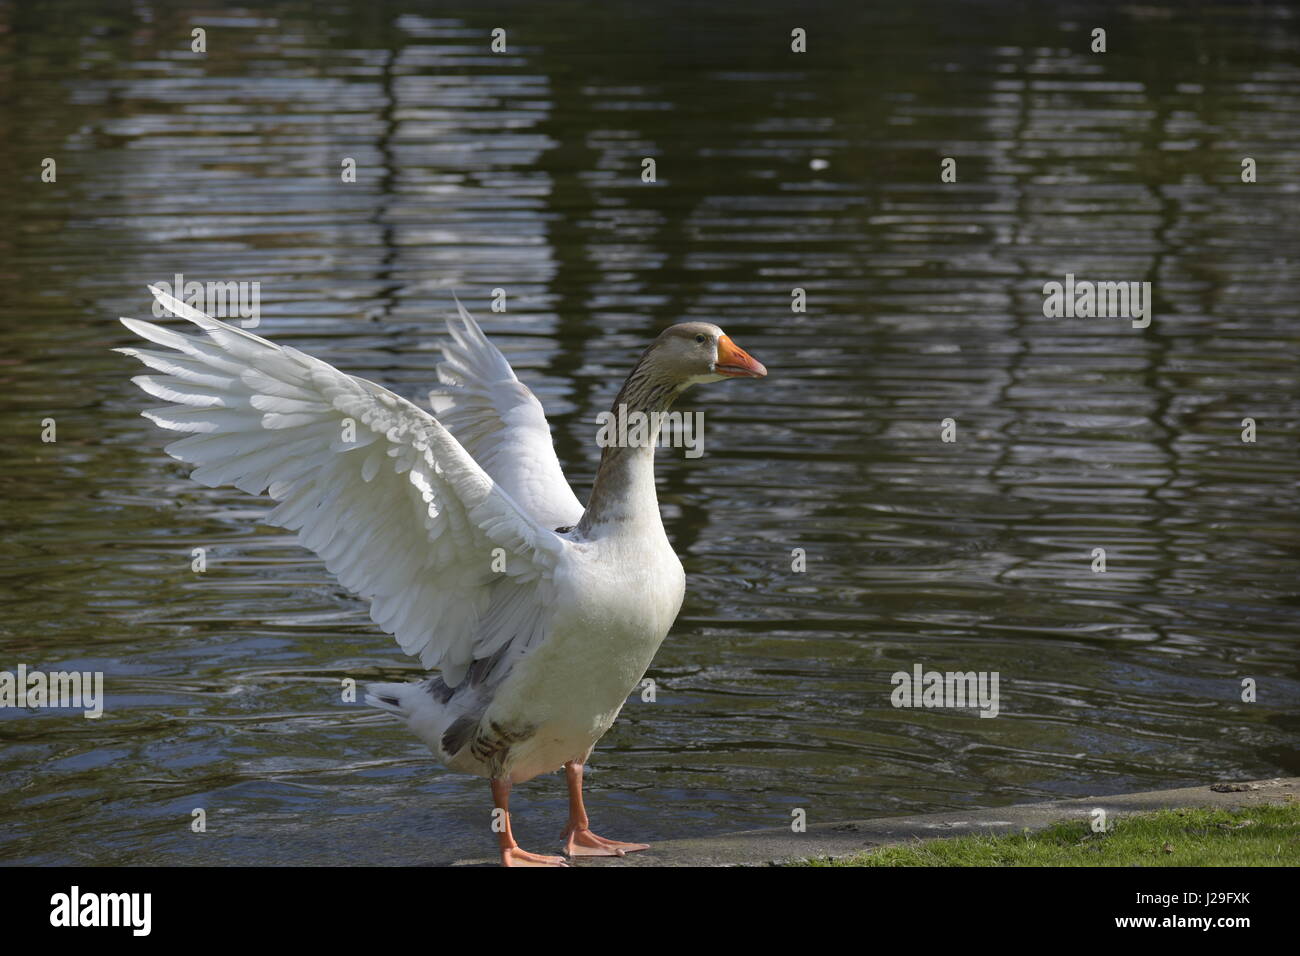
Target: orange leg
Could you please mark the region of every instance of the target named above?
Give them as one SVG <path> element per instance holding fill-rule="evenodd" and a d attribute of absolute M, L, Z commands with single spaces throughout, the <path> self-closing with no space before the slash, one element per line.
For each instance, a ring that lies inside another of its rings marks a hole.
<path fill-rule="evenodd" d="M 506 867 L 523 866 L 568 866 L 567 862 L 561 857 L 538 855 L 522 850 L 514 840 L 510 824 L 508 802 L 511 785 L 509 780 L 491 779 L 491 787 L 495 808 L 499 810 L 504 826 L 498 835 L 502 865 Z"/>
<path fill-rule="evenodd" d="M 563 835 L 564 843 L 564 853 L 571 857 L 578 856 L 616 856 L 621 857 L 630 852 L 648 849 L 649 845 L 608 840 L 598 836 L 591 831 L 582 796 L 583 764 L 571 760 L 565 766 L 570 808 L 569 820 Z"/>

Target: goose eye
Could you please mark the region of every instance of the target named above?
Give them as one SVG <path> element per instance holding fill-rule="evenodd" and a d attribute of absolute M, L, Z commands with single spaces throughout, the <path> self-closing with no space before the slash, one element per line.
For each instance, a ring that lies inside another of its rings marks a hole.
<path fill-rule="evenodd" d="M 704 343 L 706 340 L 706 336 L 703 334 L 698 334 L 695 339 L 697 343 Z"/>

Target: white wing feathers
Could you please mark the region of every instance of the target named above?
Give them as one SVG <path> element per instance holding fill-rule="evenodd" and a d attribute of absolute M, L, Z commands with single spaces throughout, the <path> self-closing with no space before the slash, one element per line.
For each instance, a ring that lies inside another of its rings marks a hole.
<path fill-rule="evenodd" d="M 551 529 L 577 524 L 584 510 L 565 479 L 557 458 L 543 407 L 527 386 L 520 382 L 502 353 L 490 342 L 458 300 L 459 320 L 447 320 L 450 339 L 441 346 L 446 359 L 438 366 L 439 381 L 444 385 L 429 396 L 434 413 L 481 467 L 529 514 L 543 526 Z"/>
<path fill-rule="evenodd" d="M 265 491 L 279 503 L 266 520 L 297 532 L 301 543 L 318 554 L 345 587 L 371 600 L 371 618 L 427 667 L 439 667 L 450 687 L 459 683 L 469 665 L 515 639 L 527 646 L 543 635 L 551 574 L 567 544 L 547 525 L 533 519 L 434 417 L 375 383 L 348 375 L 293 348 L 283 347 L 214 319 L 151 286 L 156 298 L 169 310 L 201 327 L 207 336 L 181 334 L 147 322 L 122 318 L 127 329 L 174 352 L 119 348 L 157 372 L 133 379 L 146 392 L 172 404 L 143 413 L 162 427 L 192 434 L 166 446 L 169 455 L 198 466 L 191 477 L 207 486 L 230 484 L 254 495 Z M 492 571 L 495 548 L 506 550 L 505 575 Z"/>

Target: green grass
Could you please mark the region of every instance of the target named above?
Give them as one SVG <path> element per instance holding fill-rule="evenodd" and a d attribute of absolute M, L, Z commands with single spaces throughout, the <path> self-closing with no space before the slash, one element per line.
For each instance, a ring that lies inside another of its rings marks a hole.
<path fill-rule="evenodd" d="M 881 848 L 846 858 L 810 860 L 798 865 L 825 866 L 1300 866 L 1300 803 L 1280 806 L 1259 806 L 1238 810 L 1200 809 L 1174 809 L 1113 819 L 1106 833 L 1092 833 L 1088 819 L 1056 824 L 1042 831 L 1000 836 L 974 836 L 920 841 Z"/>

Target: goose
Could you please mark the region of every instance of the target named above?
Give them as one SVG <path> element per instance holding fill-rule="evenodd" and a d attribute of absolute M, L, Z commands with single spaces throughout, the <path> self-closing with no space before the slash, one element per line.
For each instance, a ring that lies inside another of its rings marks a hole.
<path fill-rule="evenodd" d="M 371 381 L 347 374 L 321 360 L 224 323 L 150 285 L 161 306 L 202 330 L 188 335 L 153 323 L 122 317 L 128 330 L 167 351 L 120 347 L 152 371 L 131 381 L 168 405 L 141 413 L 162 428 L 186 434 L 164 448 L 170 456 L 196 466 L 190 477 L 208 487 L 228 485 L 278 502 L 265 521 L 290 530 L 347 589 L 369 601 L 372 620 L 433 674 L 421 682 L 368 684 L 366 702 L 402 719 L 447 769 L 489 779 L 501 863 L 506 866 L 565 866 L 565 858 L 521 849 L 512 833 L 508 800 L 512 784 L 564 768 L 570 811 L 561 839 L 565 857 L 620 856 L 649 847 L 594 834 L 583 801 L 583 767 L 641 680 L 679 612 L 685 589 L 684 570 L 665 533 L 656 496 L 653 460 L 663 416 L 684 390 L 696 384 L 765 376 L 768 371 L 711 322 L 672 324 L 645 349 L 614 400 L 614 414 L 645 413 L 649 427 L 623 443 L 605 442 L 588 503 L 584 509 L 562 474 L 542 405 L 457 299 L 429 412 Z"/>

